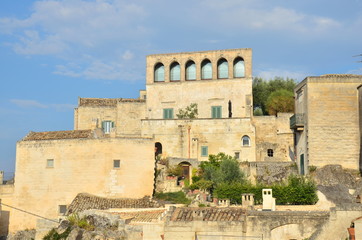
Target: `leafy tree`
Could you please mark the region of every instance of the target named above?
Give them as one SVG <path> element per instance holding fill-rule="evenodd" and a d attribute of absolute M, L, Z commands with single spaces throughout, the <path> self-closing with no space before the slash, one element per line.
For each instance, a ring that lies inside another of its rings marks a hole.
<path fill-rule="evenodd" d="M 263 113 L 266 113 L 266 106 L 267 100 L 271 93 L 281 89 L 284 89 L 291 92 L 293 95 L 293 91 L 296 85 L 296 84 L 295 80 L 288 78 L 285 79 L 280 77 L 275 77 L 274 79 L 267 81 L 259 77 L 257 77 L 253 79 L 253 99 L 254 107 L 260 107 Z M 294 107 L 294 102 L 293 105 Z"/>
<path fill-rule="evenodd" d="M 285 89 L 280 89 L 271 93 L 268 98 L 266 104 L 266 109 L 270 116 L 271 115 L 277 115 L 278 112 L 293 112 L 294 110 L 294 96 L 293 92 L 291 92 Z"/>
<path fill-rule="evenodd" d="M 192 119 L 197 118 L 198 114 L 198 105 L 196 103 L 192 103 L 184 109 L 179 109 L 177 114 L 175 115 L 180 119 Z"/>

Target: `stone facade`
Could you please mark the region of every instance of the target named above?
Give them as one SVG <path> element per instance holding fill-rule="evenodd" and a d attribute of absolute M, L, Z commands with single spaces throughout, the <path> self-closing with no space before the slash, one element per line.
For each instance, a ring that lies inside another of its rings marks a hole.
<path fill-rule="evenodd" d="M 37 132 L 31 132 L 17 144 L 15 189 L 11 200 L 7 201 L 21 209 L 52 219 L 57 218 L 60 210 L 65 208 L 78 193 L 85 192 L 103 197 L 133 197 L 137 198 L 152 194 L 154 178 L 155 155 L 160 154 L 164 157 L 182 160 L 190 178 L 193 168 L 201 161 L 208 160 L 208 155 L 222 152 L 234 156 L 241 162 L 277 161 L 282 162 L 291 161 L 292 132 L 288 127 L 288 115 L 281 114 L 276 117 L 253 117 L 252 86 L 252 49 L 232 49 L 200 52 L 150 55 L 146 60 L 146 90 L 141 90 L 139 98 L 135 99 L 117 98 L 113 99 L 93 98 L 79 98 L 74 114 L 74 131 Z M 12 211 L 10 215 L 10 231 L 35 227 L 35 218 L 21 212 Z M 198 116 L 192 119 L 177 119 L 177 112 L 193 103 L 197 104 Z"/>
<path fill-rule="evenodd" d="M 295 133 L 295 150 L 297 163 L 301 173 L 306 173 L 309 166 L 315 166 L 319 167 L 331 164 L 342 164 L 343 167 L 353 169 L 359 169 L 360 144 L 359 109 L 359 92 L 357 88 L 362 84 L 362 75 L 345 75 L 331 74 L 317 77 L 308 77 L 298 84 L 295 90 L 295 114 L 291 119 L 291 127 Z"/>

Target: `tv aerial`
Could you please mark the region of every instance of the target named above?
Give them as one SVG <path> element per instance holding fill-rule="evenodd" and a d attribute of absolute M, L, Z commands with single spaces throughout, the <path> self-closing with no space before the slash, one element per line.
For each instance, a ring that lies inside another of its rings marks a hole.
<path fill-rule="evenodd" d="M 352 56 L 355 57 L 362 57 L 362 54 L 357 54 L 359 55 Z M 362 60 L 358 61 L 356 62 L 361 62 L 362 64 Z"/>

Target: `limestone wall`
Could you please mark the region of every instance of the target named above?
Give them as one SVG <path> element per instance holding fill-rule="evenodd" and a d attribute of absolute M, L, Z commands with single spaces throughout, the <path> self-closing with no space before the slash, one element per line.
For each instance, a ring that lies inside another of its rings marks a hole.
<path fill-rule="evenodd" d="M 222 152 L 234 156 L 235 152 L 240 152 L 240 161 L 252 161 L 255 157 L 255 130 L 249 118 L 241 118 L 239 119 L 203 119 L 181 120 L 142 120 L 142 132 L 143 136 L 154 136 L 154 141 L 162 143 L 163 155 L 166 156 L 184 158 L 196 158 L 200 160 L 208 160 L 208 156 L 202 156 L 201 149 L 204 146 L 208 148 L 208 154 L 215 154 Z M 250 136 L 250 146 L 243 146 L 241 138 L 245 135 Z"/>
<path fill-rule="evenodd" d="M 230 50 L 184 53 L 151 55 L 147 57 L 146 79 L 147 99 L 147 115 L 148 119 L 163 119 L 163 109 L 168 108 L 172 108 L 174 112 L 174 119 L 179 109 L 184 108 L 192 103 L 198 103 L 199 118 L 211 118 L 211 106 L 222 106 L 222 118 L 229 118 L 229 101 L 231 101 L 232 117 L 250 117 L 252 108 L 252 98 L 251 49 L 233 49 Z M 234 78 L 233 69 L 233 60 L 238 57 L 243 57 L 245 64 L 245 77 Z M 211 60 L 213 72 L 212 78 L 207 80 L 201 80 L 201 62 L 205 59 Z M 217 74 L 217 61 L 222 58 L 228 61 L 228 78 L 218 79 Z M 181 69 L 181 77 L 180 81 L 169 81 L 169 71 L 170 65 L 174 62 L 179 62 Z M 190 60 L 194 61 L 196 66 L 196 80 L 185 81 L 185 65 Z M 157 63 L 162 63 L 165 67 L 165 82 L 154 82 L 154 68 Z"/>
<path fill-rule="evenodd" d="M 262 116 L 253 118 L 253 124 L 255 125 L 256 133 L 256 161 L 294 161 L 293 133 L 290 128 L 289 119 L 292 115 L 291 113 L 279 113 L 277 117 L 273 116 Z M 268 155 L 268 151 L 272 150 L 272 154 Z"/>
<path fill-rule="evenodd" d="M 12 204 L 21 209 L 49 218 L 57 218 L 59 205 L 69 205 L 78 193 L 85 192 L 106 197 L 127 197 L 138 198 L 152 194 L 153 184 L 154 152 L 154 143 L 149 139 L 111 138 L 103 139 L 76 139 L 32 141 L 21 141 L 17 143 L 17 157 L 14 199 Z M 27 214 L 15 211 L 11 215 L 10 231 L 35 227 L 35 218 Z M 54 159 L 54 167 L 47 166 L 47 159 Z M 120 168 L 114 167 L 114 160 L 120 160 Z"/>
<path fill-rule="evenodd" d="M 145 102 L 119 102 L 117 105 L 117 118 L 116 123 L 115 125 L 117 130 L 116 131 L 117 136 L 140 136 L 141 134 L 141 122 L 140 120 L 145 118 L 146 114 L 146 106 Z"/>
<path fill-rule="evenodd" d="M 92 106 L 88 106 L 84 107 L 79 107 L 75 109 L 74 120 L 74 129 L 77 130 L 81 130 L 101 128 L 102 126 L 102 121 L 111 121 L 116 122 L 117 118 L 117 107 L 115 106 L 98 106 L 90 107 Z M 114 126 L 117 127 L 117 125 Z"/>

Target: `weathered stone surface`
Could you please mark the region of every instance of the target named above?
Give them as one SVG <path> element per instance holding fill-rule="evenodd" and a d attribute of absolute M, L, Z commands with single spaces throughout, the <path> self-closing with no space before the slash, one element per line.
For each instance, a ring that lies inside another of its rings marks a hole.
<path fill-rule="evenodd" d="M 316 170 L 315 178 L 317 185 L 327 186 L 342 185 L 346 186 L 348 188 L 355 188 L 356 186 L 356 177 L 353 176 L 350 172 L 343 170 L 342 166 L 340 165 L 328 165 L 323 167 Z"/>
<path fill-rule="evenodd" d="M 7 240 L 30 240 L 35 239 L 35 236 L 36 232 L 33 228 L 33 230 L 29 230 L 19 231 L 14 234 L 9 234 L 7 238 Z"/>

